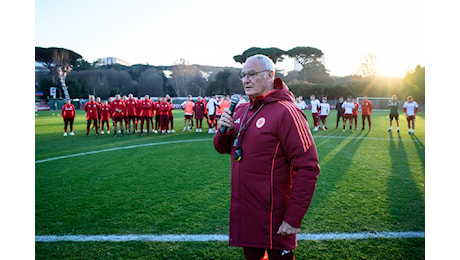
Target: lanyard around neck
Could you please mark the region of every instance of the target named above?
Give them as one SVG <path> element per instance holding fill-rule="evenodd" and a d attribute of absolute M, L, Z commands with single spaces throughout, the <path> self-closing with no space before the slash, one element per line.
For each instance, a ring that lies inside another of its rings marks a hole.
<path fill-rule="evenodd" d="M 250 118 L 243 124 L 249 110 L 250 110 L 250 106 L 249 105 L 243 116 L 238 133 L 238 134 L 234 143 L 235 144 L 237 144 L 233 146 L 236 146 L 241 147 L 245 132 L 257 113 L 261 110 L 264 105 L 263 103 Z M 239 138 L 241 134 L 241 141 L 239 141 Z M 244 129 L 244 132 L 241 131 Z"/>

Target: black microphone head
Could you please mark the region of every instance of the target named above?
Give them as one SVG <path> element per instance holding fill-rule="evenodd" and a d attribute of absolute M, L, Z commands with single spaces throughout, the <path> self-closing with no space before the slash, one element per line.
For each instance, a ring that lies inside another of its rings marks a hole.
<path fill-rule="evenodd" d="M 231 115 L 232 115 L 236 107 L 240 100 L 239 95 L 235 94 L 236 95 L 232 95 L 230 102 L 230 108 L 229 106 L 230 114 Z M 226 133 L 227 129 L 227 127 L 226 126 L 222 126 L 220 129 L 220 133 L 222 134 Z"/>
<path fill-rule="evenodd" d="M 239 95 L 235 94 L 231 96 L 231 98 L 230 102 L 235 104 L 239 103 L 240 100 Z"/>

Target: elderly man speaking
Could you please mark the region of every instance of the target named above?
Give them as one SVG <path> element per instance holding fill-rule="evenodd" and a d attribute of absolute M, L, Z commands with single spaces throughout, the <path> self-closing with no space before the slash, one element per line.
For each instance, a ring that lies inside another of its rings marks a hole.
<path fill-rule="evenodd" d="M 214 138 L 214 145 L 218 153 L 231 153 L 231 197 L 229 245 L 243 248 L 246 259 L 261 259 L 267 252 L 270 259 L 294 259 L 293 249 L 297 246 L 296 234 L 300 231 L 301 222 L 311 202 L 320 170 L 317 151 L 304 113 L 296 107 L 293 95 L 280 78 L 274 79 L 275 70 L 273 62 L 265 55 L 256 55 L 248 58 L 242 69 L 241 76 L 245 92 L 250 98 L 250 102 L 239 105 L 232 116 L 230 109 L 225 110 L 218 124 L 219 127 L 226 126 L 227 130 L 224 134 L 219 131 Z"/>

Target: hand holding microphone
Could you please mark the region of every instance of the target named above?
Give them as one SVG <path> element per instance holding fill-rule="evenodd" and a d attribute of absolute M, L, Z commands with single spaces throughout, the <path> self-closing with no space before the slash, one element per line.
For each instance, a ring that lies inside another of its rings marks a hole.
<path fill-rule="evenodd" d="M 230 106 L 228 110 L 226 109 L 222 115 L 220 120 L 219 121 L 218 125 L 220 128 L 220 132 L 221 134 L 225 134 L 228 130 L 233 129 L 233 118 L 232 116 L 237 105 L 239 101 L 240 100 L 238 95 L 232 95 L 230 102 Z"/>

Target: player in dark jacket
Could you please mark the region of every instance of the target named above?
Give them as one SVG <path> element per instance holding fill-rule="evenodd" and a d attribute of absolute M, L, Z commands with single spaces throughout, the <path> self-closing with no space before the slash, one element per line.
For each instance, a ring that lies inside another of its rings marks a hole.
<path fill-rule="evenodd" d="M 342 108 L 343 102 L 343 97 L 339 97 L 339 101 L 336 105 L 337 114 L 336 129 L 338 128 L 340 119 L 341 117 L 343 122 L 344 109 Z"/>

